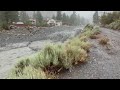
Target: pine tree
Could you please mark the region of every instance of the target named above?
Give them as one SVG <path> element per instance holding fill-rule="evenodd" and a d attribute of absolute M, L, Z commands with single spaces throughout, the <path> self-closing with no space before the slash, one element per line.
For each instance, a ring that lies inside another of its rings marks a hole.
<path fill-rule="evenodd" d="M 63 13 L 62 17 L 63 15 L 62 20 L 64 22 L 68 21 L 67 20 L 67 17 L 65 13 Z"/>
<path fill-rule="evenodd" d="M 58 20 L 62 20 L 62 16 L 61 11 L 57 11 L 57 14 L 56 19 Z"/>
<path fill-rule="evenodd" d="M 102 25 L 106 25 L 107 21 L 106 23 L 107 19 L 107 16 L 105 12 L 104 12 L 102 16 L 100 18 L 100 22 Z"/>
<path fill-rule="evenodd" d="M 38 26 L 42 24 L 43 21 L 43 17 L 40 11 L 37 11 L 36 14 L 36 22 Z"/>
<path fill-rule="evenodd" d="M 55 14 L 54 16 L 53 14 L 52 19 L 56 20 Z"/>
<path fill-rule="evenodd" d="M 76 25 L 77 16 L 75 11 L 73 11 L 72 15 L 70 17 L 70 22 L 72 25 Z"/>
<path fill-rule="evenodd" d="M 26 24 L 29 22 L 29 17 L 27 13 L 25 12 L 27 11 L 21 11 L 20 14 L 20 21 Z"/>
<path fill-rule="evenodd" d="M 1 23 L 0 24 L 1 28 L 8 29 L 10 28 L 8 28 L 11 23 L 12 25 L 12 22 L 14 22 L 18 21 L 18 11 L 0 11 L 0 21 Z"/>
<path fill-rule="evenodd" d="M 99 20 L 98 11 L 95 11 L 95 12 L 93 16 L 93 23 L 95 24 L 99 24 Z"/>
<path fill-rule="evenodd" d="M 14 21 L 15 22 L 19 21 L 18 13 L 19 15 L 18 11 L 9 11 L 10 15 L 9 13 L 9 17 L 11 20 L 12 23 Z"/>

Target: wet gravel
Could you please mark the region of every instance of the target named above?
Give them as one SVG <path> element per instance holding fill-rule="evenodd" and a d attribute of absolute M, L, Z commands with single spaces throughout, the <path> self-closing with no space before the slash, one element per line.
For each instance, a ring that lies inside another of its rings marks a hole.
<path fill-rule="evenodd" d="M 5 32 L 0 33 L 0 45 L 1 47 L 6 45 L 10 43 L 27 42 L 32 41 L 30 42 L 36 41 L 49 39 L 57 41 L 55 40 L 62 40 L 62 41 L 67 39 L 68 37 L 69 36 L 65 34 L 68 32 L 72 32 L 70 31 L 74 29 L 78 27 L 70 26 L 72 27 L 65 26 L 61 26 L 59 27 L 54 27 L 42 29 L 36 29 L 30 30 L 31 32 L 30 34 L 29 30 L 23 29 L 18 29 L 12 30 Z M 63 31 L 65 33 L 59 33 Z M 54 36 L 55 34 L 55 38 Z"/>

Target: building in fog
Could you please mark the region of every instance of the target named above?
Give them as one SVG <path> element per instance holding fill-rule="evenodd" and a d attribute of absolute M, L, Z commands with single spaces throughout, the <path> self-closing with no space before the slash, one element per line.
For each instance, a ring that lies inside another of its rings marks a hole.
<path fill-rule="evenodd" d="M 61 26 L 62 25 L 62 21 L 51 19 L 47 19 L 46 21 L 49 26 Z"/>
<path fill-rule="evenodd" d="M 56 25 L 54 26 L 61 26 L 62 25 L 62 21 L 56 20 Z"/>
<path fill-rule="evenodd" d="M 22 22 L 17 22 L 12 24 L 15 26 L 20 27 L 24 27 L 26 25 Z"/>
<path fill-rule="evenodd" d="M 47 20 L 47 24 L 50 26 L 55 26 L 56 24 L 56 20 L 52 19 L 48 19 L 50 20 Z"/>

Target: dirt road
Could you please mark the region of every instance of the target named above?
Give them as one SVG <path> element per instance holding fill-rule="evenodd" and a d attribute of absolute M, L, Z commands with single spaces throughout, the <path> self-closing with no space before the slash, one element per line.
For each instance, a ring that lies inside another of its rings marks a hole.
<path fill-rule="evenodd" d="M 69 71 L 63 74 L 61 74 L 59 78 L 62 79 L 120 79 L 120 32 L 104 28 L 101 28 L 102 34 L 106 35 L 110 40 L 110 44 L 111 44 L 110 50 L 106 49 L 106 47 L 101 46 L 98 42 L 98 40 L 90 40 L 94 45 L 95 46 L 91 48 L 90 58 L 88 62 L 85 64 L 83 64 L 79 66 L 74 67 L 71 71 L 70 73 Z"/>

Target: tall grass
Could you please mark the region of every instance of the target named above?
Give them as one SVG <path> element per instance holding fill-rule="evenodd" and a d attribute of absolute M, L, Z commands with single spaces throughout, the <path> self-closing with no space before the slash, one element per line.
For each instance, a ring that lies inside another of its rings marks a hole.
<path fill-rule="evenodd" d="M 35 68 L 31 66 L 26 66 L 28 67 L 25 67 L 23 71 L 21 72 L 23 73 L 19 73 L 19 77 L 18 75 L 17 77 L 14 71 L 16 70 L 13 70 L 10 76 L 11 77 L 7 79 L 47 79 L 46 74 L 40 69 L 42 68 L 36 69 Z"/>

